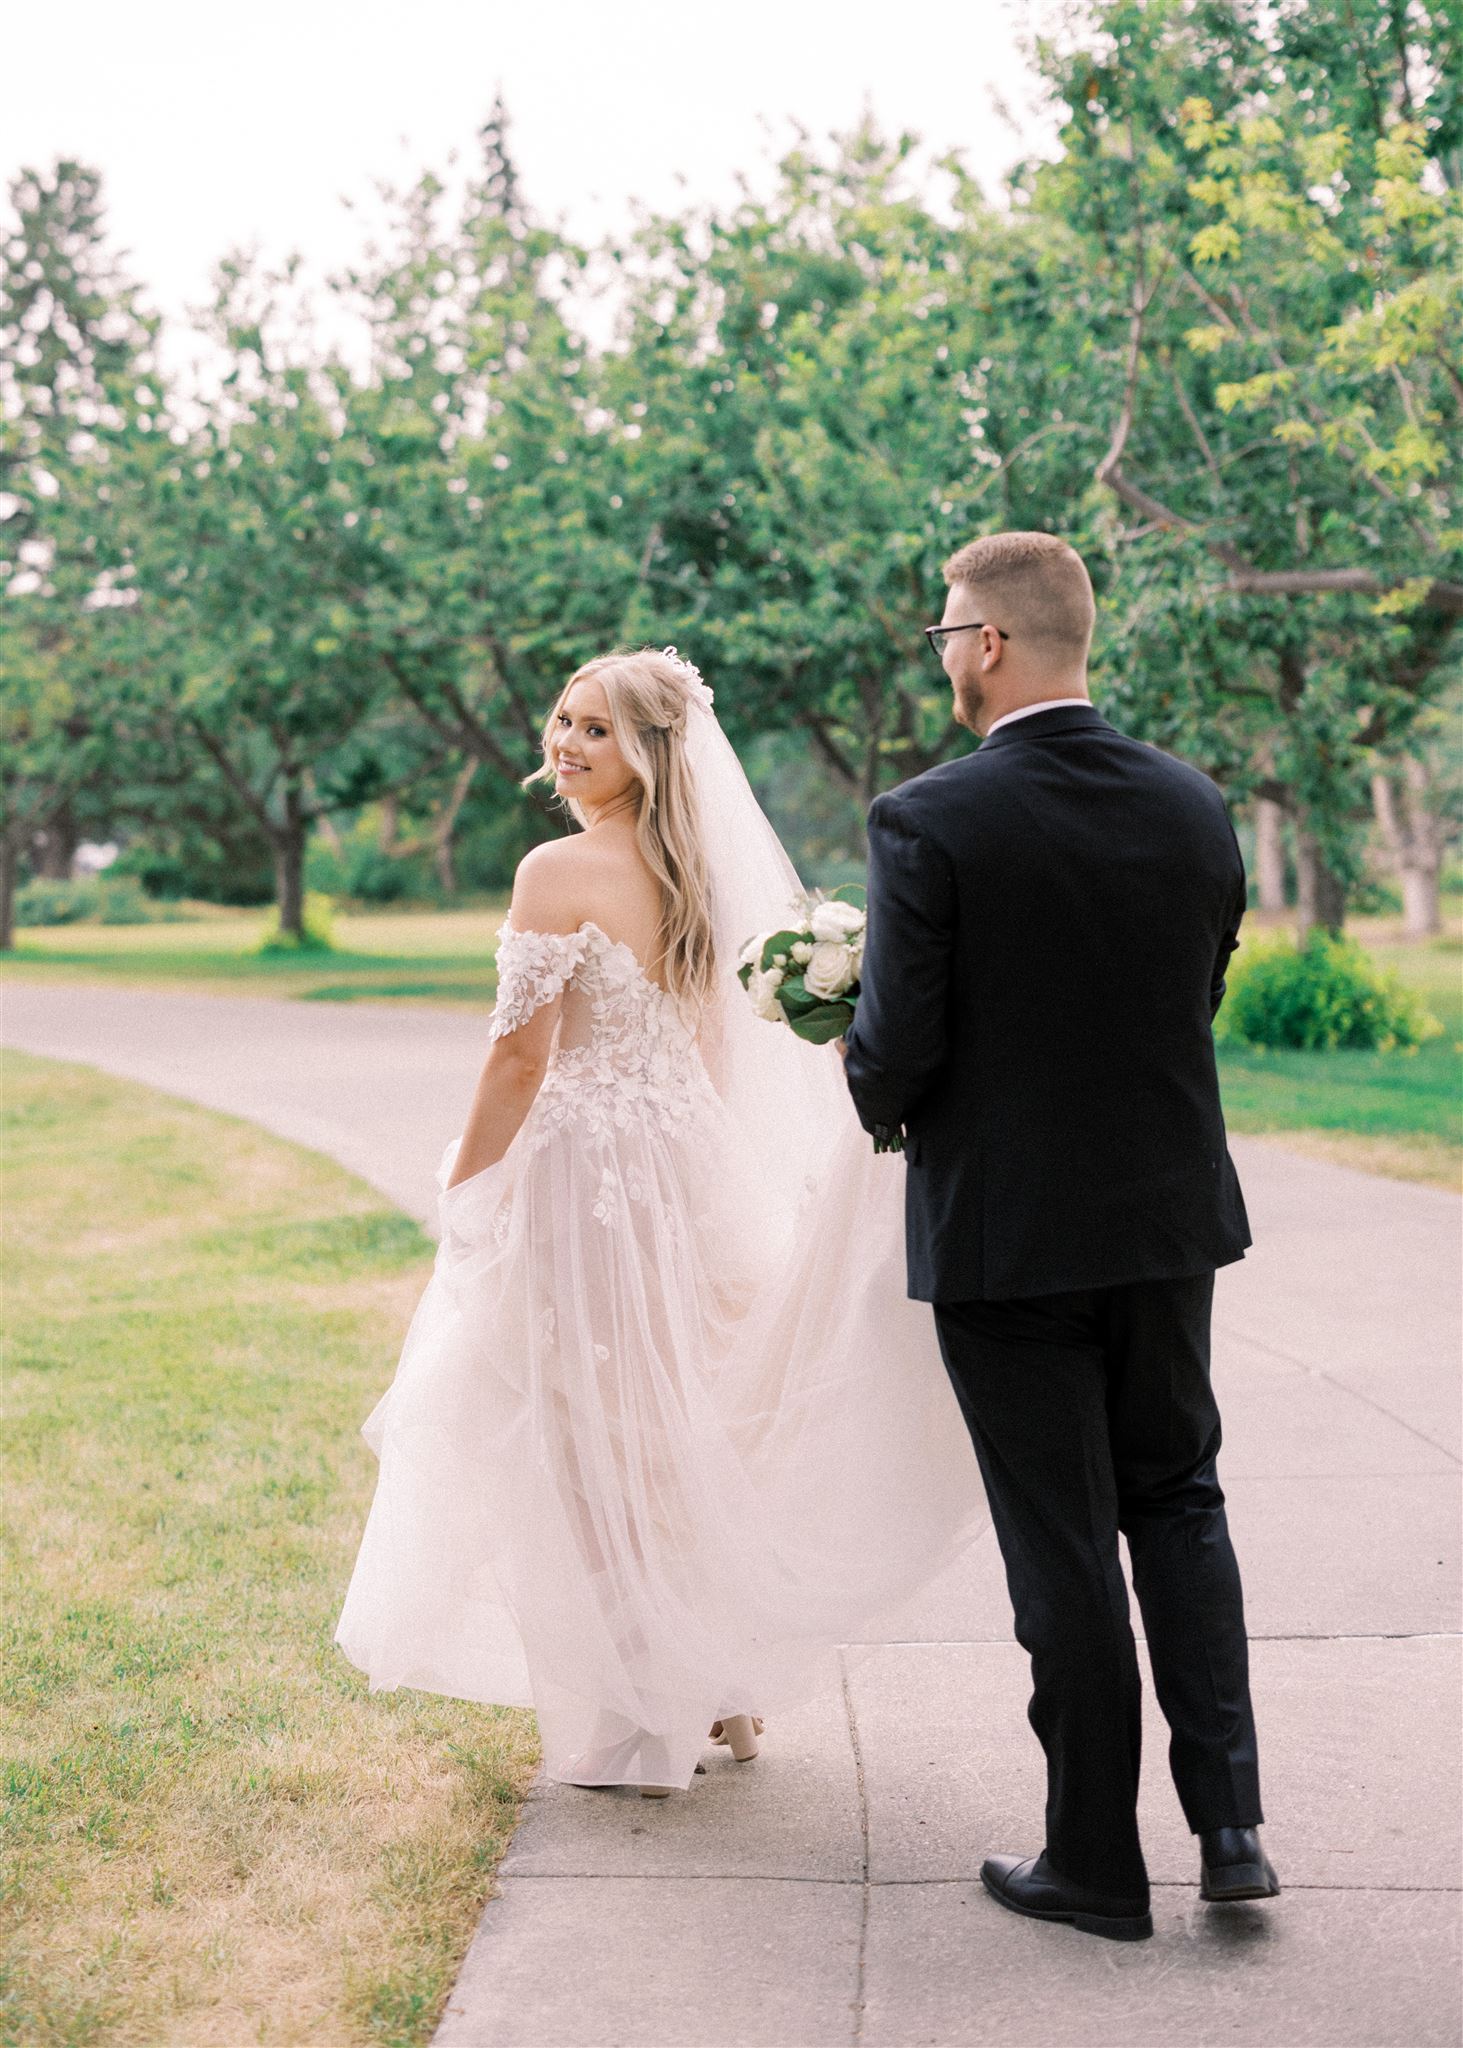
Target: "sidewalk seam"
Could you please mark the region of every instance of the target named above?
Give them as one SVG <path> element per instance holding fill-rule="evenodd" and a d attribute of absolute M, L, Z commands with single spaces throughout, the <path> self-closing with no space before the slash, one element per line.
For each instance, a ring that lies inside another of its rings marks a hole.
<path fill-rule="evenodd" d="M 1247 1632 L 1249 1643 L 1266 1642 L 1286 1643 L 1404 1641 L 1456 1641 L 1463 1637 L 1463 1631 L 1448 1629 L 1432 1629 L 1416 1631 L 1382 1632 L 1300 1633 L 1278 1634 Z M 876 1648 L 1019 1647 L 1011 1635 L 991 1637 L 880 1639 Z M 1135 1630 L 1135 1641 L 1146 1645 L 1147 1637 Z"/>
<path fill-rule="evenodd" d="M 839 1660 L 843 1696 L 854 1761 L 859 1803 L 861 1846 L 861 1909 L 857 1953 L 852 2048 L 861 2048 L 865 2011 L 866 1955 L 871 1906 L 869 1812 L 861 1744 L 846 1660 L 840 1647 Z"/>
<path fill-rule="evenodd" d="M 1450 1460 L 1455 1468 L 1463 1464 L 1457 1454 L 1405 1420 L 1383 1404 L 1337 1378 L 1325 1369 L 1298 1358 L 1239 1329 L 1216 1321 L 1212 1324 L 1213 1334 L 1232 1337 L 1329 1385 L 1339 1391 L 1352 1397 L 1381 1414 Z"/>
<path fill-rule="evenodd" d="M 511 1882 L 622 1882 L 678 1884 L 701 1882 L 723 1884 L 739 1883 L 758 1884 L 786 1883 L 819 1886 L 863 1886 L 866 1890 L 955 1884 L 978 1886 L 981 1881 L 977 1872 L 928 1877 L 858 1878 L 836 1878 L 777 1873 L 595 1871 L 567 1872 L 513 1872 Z M 1452 1896 L 1463 1894 L 1463 1885 L 1408 1885 L 1381 1883 L 1331 1884 L 1286 1880 L 1281 1894 L 1303 1892 L 1363 1893 Z M 1195 1880 L 1150 1879 L 1151 1890 L 1198 1890 Z"/>

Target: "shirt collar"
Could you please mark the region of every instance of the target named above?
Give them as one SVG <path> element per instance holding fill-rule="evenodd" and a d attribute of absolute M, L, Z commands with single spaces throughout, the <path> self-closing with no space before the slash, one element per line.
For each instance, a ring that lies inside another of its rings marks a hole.
<path fill-rule="evenodd" d="M 1089 697 L 1065 696 L 1024 706 L 1003 715 L 988 728 L 984 737 L 988 739 L 1003 726 L 1011 722 L 1060 705 L 1092 705 Z"/>

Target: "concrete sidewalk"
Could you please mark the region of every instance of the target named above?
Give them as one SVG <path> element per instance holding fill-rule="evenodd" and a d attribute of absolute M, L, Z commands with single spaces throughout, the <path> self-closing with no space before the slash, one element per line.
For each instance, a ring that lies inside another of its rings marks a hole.
<path fill-rule="evenodd" d="M 1206 2043 L 1414 2048 L 1459 2041 L 1458 1533 L 1460 1204 L 1450 1193 L 1382 1180 L 1235 1140 L 1257 1247 L 1217 1279 L 1216 1378 L 1227 1427 L 1221 1467 L 1246 1584 L 1269 1844 L 1286 1891 L 1273 1905 L 1207 1908 L 1196 1897 L 1196 1856 L 1166 1777 L 1163 1728 L 1149 1694 L 1143 1830 L 1155 1883 L 1155 1940 L 1124 1948 L 1013 1918 L 984 1897 L 977 1876 L 983 1854 L 1038 1848 L 1043 1780 L 996 1549 L 987 1535 L 830 1697 L 772 1724 L 754 1765 L 708 1748 L 706 1778 L 666 1802 L 537 1784 L 436 2037 L 440 2048 L 936 2048 L 999 2042 L 1003 2048 L 1194 2048 Z M 104 1067 L 250 1118 L 339 1158 L 426 1222 L 440 1146 L 459 1128 L 485 1042 L 482 1022 L 466 1012 L 288 1003 L 8 983 L 0 1033 L 7 1042 Z"/>

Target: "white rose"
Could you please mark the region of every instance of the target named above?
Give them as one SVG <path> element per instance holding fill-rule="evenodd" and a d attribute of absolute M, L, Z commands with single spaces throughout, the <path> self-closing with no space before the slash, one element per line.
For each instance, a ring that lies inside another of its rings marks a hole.
<path fill-rule="evenodd" d="M 775 994 L 776 985 L 768 975 L 754 970 L 748 984 L 748 992 L 756 1015 L 767 1021 L 785 1021 L 785 1014 Z"/>
<path fill-rule="evenodd" d="M 793 962 L 799 965 L 805 965 L 810 958 L 813 950 L 812 943 L 805 941 L 798 941 L 793 944 L 791 951 Z"/>
<path fill-rule="evenodd" d="M 810 926 L 814 939 L 820 941 L 844 940 L 864 925 L 865 912 L 857 906 L 840 900 L 830 900 L 814 907 L 810 920 Z"/>
<path fill-rule="evenodd" d="M 840 939 L 821 941 L 813 946 L 810 958 L 804 970 L 804 983 L 810 993 L 825 1000 L 838 996 L 848 988 L 856 977 L 851 948 Z"/>
<path fill-rule="evenodd" d="M 781 985 L 785 977 L 785 967 L 776 963 L 780 961 L 785 961 L 786 955 L 776 955 L 774 959 L 774 965 L 764 972 L 764 980 L 768 987 L 775 989 Z"/>
<path fill-rule="evenodd" d="M 738 966 L 759 963 L 761 955 L 767 939 L 772 934 L 768 933 L 756 934 L 745 943 L 738 957 Z"/>

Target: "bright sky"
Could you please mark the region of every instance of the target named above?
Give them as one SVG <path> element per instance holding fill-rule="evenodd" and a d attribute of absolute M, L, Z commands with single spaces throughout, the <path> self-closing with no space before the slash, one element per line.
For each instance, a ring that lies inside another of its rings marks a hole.
<path fill-rule="evenodd" d="M 476 132 L 502 86 L 525 197 L 535 212 L 588 239 L 628 225 L 634 201 L 665 208 L 734 197 L 739 170 L 758 188 L 799 121 L 815 139 L 853 124 L 866 100 L 887 132 L 914 129 L 936 153 L 957 146 L 994 200 L 1003 174 L 1022 155 L 1051 153 L 1053 133 L 1017 45 L 1047 8 L 1033 0 L 745 0 L 715 8 L 685 0 L 397 0 L 258 0 L 234 9 L 188 0 L 70 0 L 60 15 L 38 7 L 10 13 L 0 94 L 0 160 L 6 176 L 72 154 L 102 171 L 112 242 L 175 332 L 164 357 L 173 369 L 205 359 L 202 342 L 184 333 L 187 306 L 208 298 L 211 267 L 228 248 L 254 245 L 271 261 L 297 247 L 317 279 L 356 256 L 378 215 L 374 181 L 405 185 L 428 166 L 450 181 L 449 152 L 471 160 Z"/>

